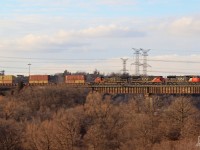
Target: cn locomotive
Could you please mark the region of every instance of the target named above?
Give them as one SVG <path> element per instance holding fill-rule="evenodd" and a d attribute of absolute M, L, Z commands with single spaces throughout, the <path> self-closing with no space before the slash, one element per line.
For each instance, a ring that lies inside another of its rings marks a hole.
<path fill-rule="evenodd" d="M 200 77 L 198 76 L 168 76 L 165 78 L 162 76 L 130 76 L 126 77 L 97 77 L 94 81 L 95 84 L 124 84 L 141 85 L 178 85 L 195 84 L 200 84 Z"/>

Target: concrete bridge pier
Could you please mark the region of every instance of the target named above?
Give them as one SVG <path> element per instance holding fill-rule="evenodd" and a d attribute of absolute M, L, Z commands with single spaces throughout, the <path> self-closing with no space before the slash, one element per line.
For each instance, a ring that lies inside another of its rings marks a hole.
<path fill-rule="evenodd" d="M 152 114 L 153 114 L 155 110 L 154 109 L 154 102 L 153 98 L 152 98 L 150 93 L 146 93 L 144 94 L 145 102 L 146 106 L 148 111 Z"/>
<path fill-rule="evenodd" d="M 123 94 L 109 93 L 105 93 L 102 95 L 102 99 L 105 100 L 112 100 L 112 101 L 117 103 L 122 102 L 127 102 L 128 101 L 128 97 L 127 94 Z"/>

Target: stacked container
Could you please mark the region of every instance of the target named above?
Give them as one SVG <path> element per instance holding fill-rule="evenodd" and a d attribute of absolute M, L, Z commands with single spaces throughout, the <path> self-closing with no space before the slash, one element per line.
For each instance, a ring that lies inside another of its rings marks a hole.
<path fill-rule="evenodd" d="M 65 83 L 70 84 L 84 84 L 86 79 L 84 75 L 66 75 L 65 78 Z"/>
<path fill-rule="evenodd" d="M 0 75 L 0 84 L 14 84 L 15 78 L 15 76 L 11 75 Z"/>
<path fill-rule="evenodd" d="M 31 84 L 35 83 L 33 84 L 41 84 L 44 83 L 42 84 L 46 83 L 45 84 L 49 83 L 49 76 L 47 75 L 30 75 L 29 78 L 29 83 Z"/>

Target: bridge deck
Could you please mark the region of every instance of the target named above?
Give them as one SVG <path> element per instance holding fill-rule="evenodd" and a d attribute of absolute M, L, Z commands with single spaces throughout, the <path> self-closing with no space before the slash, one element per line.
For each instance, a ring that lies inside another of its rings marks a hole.
<path fill-rule="evenodd" d="M 116 84 L 102 84 L 98 85 L 92 84 L 60 84 L 62 85 L 56 84 L 40 84 L 38 85 L 27 85 L 30 86 L 64 86 L 72 88 L 89 88 L 92 90 L 98 91 L 104 93 L 114 93 L 123 94 L 127 93 L 134 94 L 148 94 L 146 93 L 153 94 L 200 94 L 200 84 L 194 85 L 134 85 L 128 84 L 124 85 Z M 0 86 L 0 91 L 1 89 L 17 87 L 16 85 L 3 85 L 5 86 Z"/>
<path fill-rule="evenodd" d="M 100 91 L 98 92 L 116 93 L 123 93 L 140 94 L 144 94 L 148 93 L 155 94 L 200 94 L 200 85 L 120 85 L 122 86 L 118 85 L 94 85 L 96 86 L 91 86 L 93 90 Z"/>

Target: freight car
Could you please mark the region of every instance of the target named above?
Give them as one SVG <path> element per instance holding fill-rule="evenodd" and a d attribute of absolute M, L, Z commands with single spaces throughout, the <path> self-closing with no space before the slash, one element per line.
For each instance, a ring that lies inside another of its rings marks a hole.
<path fill-rule="evenodd" d="M 54 74 L 56 75 L 30 75 L 28 78 L 28 80 L 24 80 L 24 79 L 23 77 L 24 84 L 33 85 L 54 84 L 85 84 L 86 82 L 86 76 L 84 75 L 68 75 L 64 76 L 59 74 Z"/>
<path fill-rule="evenodd" d="M 66 75 L 65 78 L 65 83 L 68 84 L 85 84 L 86 82 L 86 76 L 84 75 Z"/>
<path fill-rule="evenodd" d="M 58 79 L 57 76 L 53 75 L 54 76 L 50 75 L 30 75 L 29 77 L 28 84 L 31 85 L 35 85 L 50 84 L 57 84 L 58 83 Z"/>
<path fill-rule="evenodd" d="M 17 83 L 14 81 L 16 81 L 16 77 L 12 75 L 0 75 L 0 85 L 13 85 Z"/>
<path fill-rule="evenodd" d="M 30 75 L 29 78 L 29 84 L 48 84 L 49 82 L 49 76 L 47 75 Z"/>

